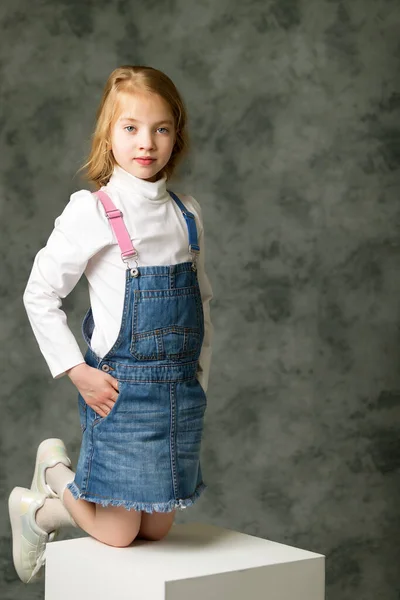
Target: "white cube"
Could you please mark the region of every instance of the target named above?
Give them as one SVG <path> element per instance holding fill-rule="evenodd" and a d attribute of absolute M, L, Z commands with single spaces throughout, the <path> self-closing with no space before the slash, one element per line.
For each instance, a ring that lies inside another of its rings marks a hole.
<path fill-rule="evenodd" d="M 325 560 L 322 555 L 208 524 L 198 523 L 175 524 L 166 537 L 159 541 L 135 540 L 128 548 L 117 548 L 105 545 L 90 537 L 72 539 L 47 544 L 45 584 L 45 600 L 143 600 L 285 600 L 324 600 Z"/>

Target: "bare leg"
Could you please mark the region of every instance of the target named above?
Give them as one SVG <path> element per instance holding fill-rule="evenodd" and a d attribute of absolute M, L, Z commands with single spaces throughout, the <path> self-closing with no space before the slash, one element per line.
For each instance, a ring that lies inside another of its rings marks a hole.
<path fill-rule="evenodd" d="M 172 526 L 176 514 L 176 510 L 166 513 L 161 513 L 157 512 L 151 513 L 142 512 L 140 528 L 138 535 L 139 538 L 156 541 L 161 539 L 166 536 Z"/>
<path fill-rule="evenodd" d="M 128 546 L 136 537 L 140 529 L 141 517 L 141 511 L 130 510 L 129 511 L 122 507 L 109 506 L 105 507 L 82 499 L 75 499 L 69 490 L 65 489 L 63 497 L 63 503 L 78 525 L 91 536 L 106 544 L 113 546 L 122 547 Z"/>
<path fill-rule="evenodd" d="M 106 507 L 81 499 L 75 499 L 67 487 L 68 483 L 74 480 L 74 472 L 63 464 L 59 463 L 53 467 L 46 469 L 45 476 L 48 483 L 57 494 L 65 508 L 73 518 L 76 524 L 93 537 L 104 543 L 114 546 L 127 546 L 134 540 L 140 528 L 141 512 L 133 510 L 129 511 L 122 507 L 110 506 Z"/>
<path fill-rule="evenodd" d="M 133 510 L 129 511 L 122 507 L 115 507 L 110 505 L 106 507 L 81 499 L 75 499 L 72 494 L 67 488 L 67 484 L 74 479 L 74 474 L 69 468 L 62 464 L 58 464 L 46 470 L 46 476 L 52 488 L 62 500 L 63 504 L 74 520 L 76 524 L 93 537 L 104 543 L 114 546 L 128 546 L 139 533 L 141 538 L 156 541 L 166 536 L 172 526 L 175 516 L 175 510 L 166 513 L 158 512 L 148 513 Z"/>

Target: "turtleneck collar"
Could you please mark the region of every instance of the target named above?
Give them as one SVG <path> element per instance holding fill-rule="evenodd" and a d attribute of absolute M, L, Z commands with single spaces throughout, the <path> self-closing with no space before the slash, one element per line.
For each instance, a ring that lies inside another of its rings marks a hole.
<path fill-rule="evenodd" d="M 109 184 L 124 192 L 136 194 L 146 198 L 146 200 L 158 202 L 167 201 L 170 197 L 167 191 L 166 186 L 167 177 L 165 176 L 153 182 L 139 178 L 131 174 L 118 165 L 114 165 L 114 169 L 109 181 Z"/>

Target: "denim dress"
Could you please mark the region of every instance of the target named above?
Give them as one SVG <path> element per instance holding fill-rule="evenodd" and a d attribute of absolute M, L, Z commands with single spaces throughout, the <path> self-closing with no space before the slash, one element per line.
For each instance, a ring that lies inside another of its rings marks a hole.
<path fill-rule="evenodd" d="M 117 399 L 107 416 L 101 418 L 78 393 L 79 414 L 82 433 L 82 440 L 75 478 L 68 487 L 75 499 L 79 498 L 105 506 L 112 505 L 147 512 L 166 512 L 191 506 L 207 487 L 203 481 L 200 460 L 200 453 L 204 418 L 207 402 L 206 395 L 196 376 L 204 334 L 204 317 L 196 264 L 196 257 L 199 251 L 195 219 L 176 195 L 167 190 L 182 212 L 188 228 L 189 249 L 194 260 L 165 266 L 139 266 L 140 258 L 131 243 L 120 213 L 105 192 L 96 192 L 105 209 L 122 251 L 122 259 L 127 263 L 123 312 L 118 336 L 112 348 L 100 359 L 90 346 L 94 325 L 91 307 L 87 312 L 82 324 L 82 334 L 88 346 L 85 356 L 85 363 L 118 379 L 119 393 Z M 125 250 L 122 243 L 122 234 L 115 229 L 116 221 L 125 231 Z M 134 269 L 130 263 L 133 256 L 137 264 Z"/>

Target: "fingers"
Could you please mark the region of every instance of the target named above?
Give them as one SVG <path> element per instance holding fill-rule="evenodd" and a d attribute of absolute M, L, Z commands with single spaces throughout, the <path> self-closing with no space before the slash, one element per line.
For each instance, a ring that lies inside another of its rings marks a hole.
<path fill-rule="evenodd" d="M 97 405 L 97 411 L 99 415 L 103 417 L 108 415 L 112 409 L 119 395 L 118 386 L 118 380 L 111 376 L 107 376 L 107 379 L 112 386 L 108 394 L 109 396 L 105 401 L 104 399 L 102 404 Z"/>
<path fill-rule="evenodd" d="M 98 404 L 96 407 L 98 414 L 103 417 L 108 415 L 114 406 L 115 402 L 116 401 L 118 397 L 118 393 L 113 397 L 109 399 L 108 399 L 101 404 Z"/>
<path fill-rule="evenodd" d="M 100 416 L 103 417 L 107 416 L 108 413 L 100 406 L 95 406 L 97 407 L 94 407 L 95 412 Z"/>
<path fill-rule="evenodd" d="M 108 415 L 112 409 L 113 405 L 113 403 L 110 403 L 110 405 L 105 404 L 97 405 L 96 406 L 94 409 L 101 417 L 104 417 Z"/>
<path fill-rule="evenodd" d="M 110 376 L 108 376 L 108 379 L 111 384 L 115 390 L 119 390 L 118 380 L 114 377 Z"/>
<path fill-rule="evenodd" d="M 91 370 L 92 380 L 87 381 L 85 388 L 77 386 L 79 391 L 86 402 L 99 416 L 106 417 L 113 408 L 119 396 L 119 382 L 115 377 L 108 375 L 93 368 Z"/>

